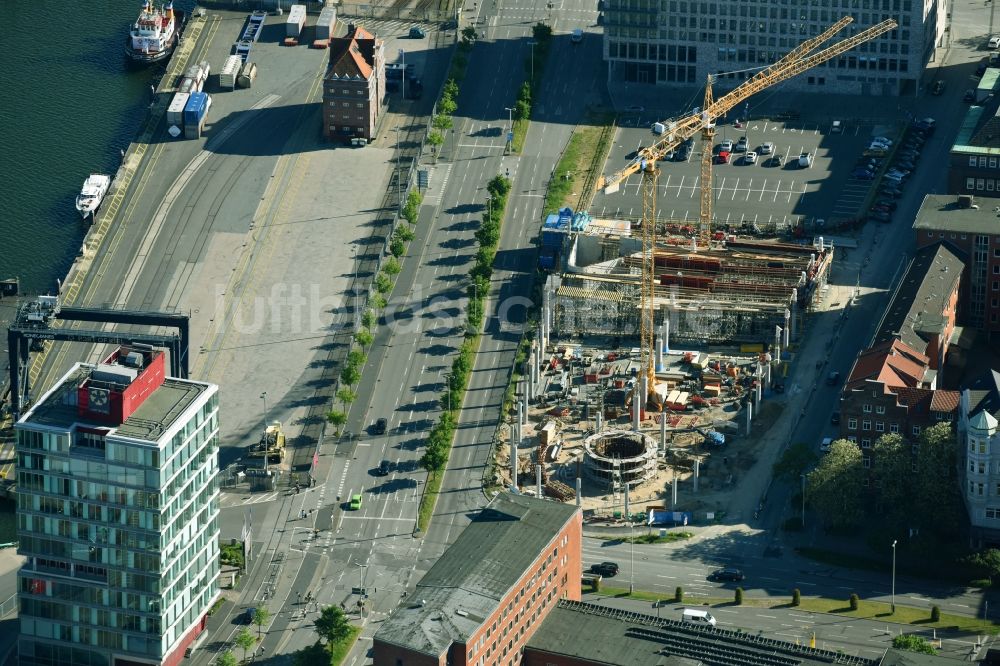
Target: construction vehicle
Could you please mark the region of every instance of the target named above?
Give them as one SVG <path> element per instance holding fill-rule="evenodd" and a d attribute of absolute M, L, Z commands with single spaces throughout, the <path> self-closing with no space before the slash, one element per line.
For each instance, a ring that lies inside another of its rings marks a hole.
<path fill-rule="evenodd" d="M 814 53 L 819 47 L 852 22 L 852 17 L 846 16 L 816 37 L 806 40 L 776 62 L 758 71 L 735 89 L 717 99 L 713 98 L 712 90 L 713 74 L 707 79 L 703 106 L 685 117 L 660 122 L 666 128 L 661 139 L 637 152 L 625 167 L 612 175 L 598 179 L 597 186 L 607 194 L 614 194 L 629 176 L 642 172 L 642 217 L 641 224 L 642 258 L 640 301 L 640 345 L 642 352 L 642 371 L 646 380 L 647 402 L 652 409 L 659 410 L 662 406 L 655 388 L 655 316 L 658 273 L 655 258 L 657 238 L 656 222 L 658 169 L 656 163 L 701 132 L 703 140 L 700 187 L 700 213 L 692 249 L 696 251 L 710 250 L 713 237 L 711 226 L 713 189 L 711 171 L 716 120 L 754 95 L 898 27 L 896 21 L 889 19 Z"/>
<path fill-rule="evenodd" d="M 276 464 L 282 462 L 285 451 L 285 436 L 282 429 L 282 423 L 275 421 L 266 426 L 258 443 L 251 445 L 248 455 L 249 458 L 266 458 L 267 464 Z"/>

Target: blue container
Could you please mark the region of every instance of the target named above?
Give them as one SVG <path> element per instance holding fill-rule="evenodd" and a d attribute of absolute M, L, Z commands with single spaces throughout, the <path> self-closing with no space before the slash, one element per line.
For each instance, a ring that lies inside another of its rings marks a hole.
<path fill-rule="evenodd" d="M 555 214 L 551 214 L 547 216 L 543 226 L 544 229 L 554 229 L 558 228 L 559 216 Z"/>
<path fill-rule="evenodd" d="M 555 250 L 551 248 L 546 248 L 541 251 L 538 261 L 539 268 L 546 270 L 553 270 L 555 267 L 557 254 Z"/>
<path fill-rule="evenodd" d="M 207 93 L 201 92 L 192 92 L 184 109 L 184 120 L 185 124 L 199 124 L 204 117 L 207 111 L 208 101 L 208 97 Z"/>
<path fill-rule="evenodd" d="M 561 231 L 543 230 L 542 235 L 542 246 L 546 248 L 559 248 L 562 246 L 565 236 Z"/>

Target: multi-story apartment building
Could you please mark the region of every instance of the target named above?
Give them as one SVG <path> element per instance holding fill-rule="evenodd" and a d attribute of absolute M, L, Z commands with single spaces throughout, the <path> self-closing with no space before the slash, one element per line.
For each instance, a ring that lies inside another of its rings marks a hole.
<path fill-rule="evenodd" d="M 934 389 L 935 373 L 931 370 L 928 357 L 914 350 L 898 339 L 878 345 L 861 353 L 855 362 L 842 393 L 840 431 L 841 437 L 857 443 L 861 449 L 865 468 L 871 467 L 873 443 L 883 434 L 894 433 L 915 442 L 924 428 L 942 421 L 954 422 L 959 401 L 959 392 Z"/>
<path fill-rule="evenodd" d="M 919 91 L 922 71 L 944 36 L 946 9 L 943 0 L 835 0 L 820 3 L 813 0 L 748 1 L 706 0 L 602 0 L 604 31 L 604 57 L 608 64 L 608 80 L 652 84 L 703 85 L 709 74 L 719 75 L 718 86 L 734 86 L 761 68 L 781 58 L 807 38 L 815 37 L 844 16 L 850 15 L 855 22 L 837 36 L 843 39 L 887 19 L 895 19 L 899 24 L 896 30 L 859 46 L 788 81 L 781 89 L 807 92 L 876 95 L 913 95 Z"/>
<path fill-rule="evenodd" d="M 990 68 L 983 79 L 991 79 L 993 83 L 983 105 L 973 105 L 967 109 L 963 122 L 949 153 L 948 192 L 955 194 L 965 194 L 989 197 L 1000 197 L 1000 116 L 998 116 L 1000 97 L 995 96 L 993 89 L 1000 81 L 1000 69 Z"/>
<path fill-rule="evenodd" d="M 580 600 L 582 515 L 577 507 L 521 495 L 499 494 L 482 510 L 416 586 L 412 595 L 384 622 L 374 636 L 373 666 L 520 666 L 525 645 L 560 599 Z"/>
<path fill-rule="evenodd" d="M 959 410 L 958 439 L 963 496 L 971 525 L 970 539 L 972 547 L 995 546 L 1000 545 L 1000 425 L 1000 372 L 990 370 L 962 392 Z"/>
<path fill-rule="evenodd" d="M 209 608 L 219 595 L 218 464 L 218 386 L 166 377 L 163 353 L 144 347 L 121 347 L 98 365 L 78 363 L 16 423 L 18 552 L 27 558 L 18 575 L 20 622 L 19 658 L 21 666 L 102 666 L 175 665 L 204 628 Z"/>
<path fill-rule="evenodd" d="M 350 142 L 355 140 L 369 142 L 375 138 L 377 124 L 386 107 L 386 89 L 384 42 L 359 26 L 350 25 L 346 37 L 332 39 L 330 45 L 330 64 L 324 78 L 323 91 L 323 136 L 328 139 Z"/>
<path fill-rule="evenodd" d="M 958 323 L 982 330 L 993 343 L 1000 338 L 1000 225 L 993 205 L 985 203 L 980 206 L 969 195 L 925 195 L 913 225 L 917 248 L 943 242 L 958 250 L 965 263 L 959 299 Z"/>

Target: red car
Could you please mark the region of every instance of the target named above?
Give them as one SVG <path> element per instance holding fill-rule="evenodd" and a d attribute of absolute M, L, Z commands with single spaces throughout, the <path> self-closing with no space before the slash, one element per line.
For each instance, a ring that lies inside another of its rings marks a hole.
<path fill-rule="evenodd" d="M 730 159 L 730 153 L 726 151 L 720 151 L 716 157 L 716 163 L 720 164 L 724 164 L 729 163 Z"/>

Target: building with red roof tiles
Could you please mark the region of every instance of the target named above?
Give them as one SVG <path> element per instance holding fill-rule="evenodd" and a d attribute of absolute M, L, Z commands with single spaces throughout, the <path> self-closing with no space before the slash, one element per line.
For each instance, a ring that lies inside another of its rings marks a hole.
<path fill-rule="evenodd" d="M 323 134 L 325 138 L 345 142 L 360 141 L 369 142 L 374 139 L 377 125 L 386 108 L 385 53 L 383 41 L 359 26 L 350 25 L 346 37 L 330 39 L 330 60 L 323 84 Z"/>

